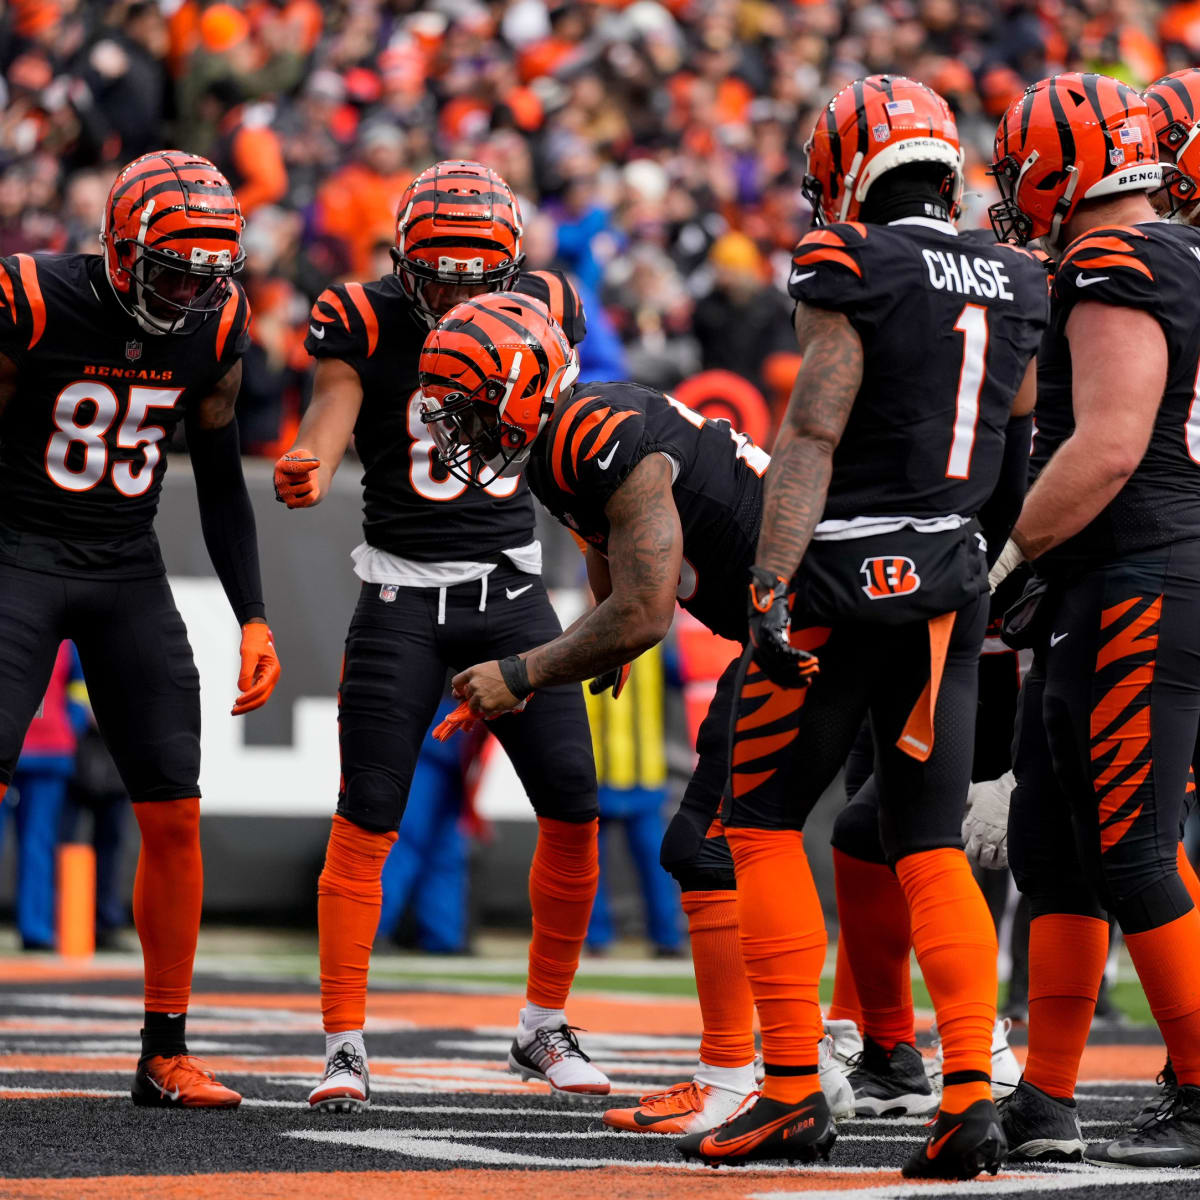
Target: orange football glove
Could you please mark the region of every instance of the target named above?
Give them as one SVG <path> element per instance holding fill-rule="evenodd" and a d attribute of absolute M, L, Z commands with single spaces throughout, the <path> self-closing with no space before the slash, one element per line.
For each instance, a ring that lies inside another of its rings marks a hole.
<path fill-rule="evenodd" d="M 242 626 L 241 653 L 241 668 L 238 679 L 240 693 L 232 710 L 232 715 L 239 715 L 261 707 L 270 696 L 280 676 L 281 668 L 276 654 L 270 629 L 264 622 L 250 622 Z"/>
<path fill-rule="evenodd" d="M 460 731 L 469 732 L 475 729 L 481 720 L 493 720 L 497 717 L 483 718 L 470 710 L 468 702 L 463 700 L 432 731 L 433 738 L 441 743 L 447 741 Z M 523 712 L 532 694 L 507 712 L 512 713 Z M 495 716 L 502 716 L 508 714 L 500 713 Z"/>
<path fill-rule="evenodd" d="M 321 497 L 318 472 L 321 461 L 307 450 L 298 447 L 285 454 L 277 460 L 274 473 L 275 498 L 290 508 L 308 507 L 317 503 Z"/>

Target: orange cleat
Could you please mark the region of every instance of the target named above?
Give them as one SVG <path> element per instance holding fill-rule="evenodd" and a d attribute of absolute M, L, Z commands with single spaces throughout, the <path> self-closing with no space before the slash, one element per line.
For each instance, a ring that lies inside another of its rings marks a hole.
<path fill-rule="evenodd" d="M 241 1095 L 219 1083 L 201 1059 L 186 1054 L 168 1057 L 153 1056 L 139 1061 L 131 1091 L 132 1102 L 138 1106 L 216 1108 L 232 1108 L 241 1104 Z"/>
<path fill-rule="evenodd" d="M 603 1114 L 602 1122 L 612 1128 L 634 1132 L 668 1134 L 676 1135 L 709 1130 L 729 1119 L 755 1093 L 746 1094 L 693 1081 L 675 1085 L 667 1090 L 641 1096 L 638 1107 L 627 1109 L 610 1109 Z"/>

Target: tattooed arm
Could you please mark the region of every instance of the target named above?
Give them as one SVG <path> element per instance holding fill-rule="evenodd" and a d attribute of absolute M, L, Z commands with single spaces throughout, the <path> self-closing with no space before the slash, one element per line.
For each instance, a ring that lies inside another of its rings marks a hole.
<path fill-rule="evenodd" d="M 605 512 L 609 522 L 608 565 L 612 591 L 567 632 L 522 656 L 531 689 L 587 680 L 630 661 L 665 637 L 672 620 L 682 558 L 683 536 L 671 489 L 671 465 L 663 455 L 654 453 L 641 460 L 609 500 Z M 467 700 L 474 711 L 489 717 L 512 708 L 524 697 L 513 695 L 503 682 L 497 662 L 472 667 L 453 678 L 454 693 Z"/>
<path fill-rule="evenodd" d="M 862 378 L 862 347 L 860 338 L 844 315 L 798 303 L 794 322 L 803 359 L 766 476 L 764 509 L 755 565 L 782 579 L 791 579 L 799 565 L 824 508 L 832 469 L 832 456 L 842 434 Z"/>

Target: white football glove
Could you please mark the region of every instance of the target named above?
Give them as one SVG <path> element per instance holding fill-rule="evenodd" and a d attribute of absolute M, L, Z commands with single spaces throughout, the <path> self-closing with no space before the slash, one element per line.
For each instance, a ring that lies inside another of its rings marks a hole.
<path fill-rule="evenodd" d="M 970 785 L 967 802 L 968 807 L 962 826 L 962 836 L 966 855 L 972 863 L 982 868 L 1000 870 L 1008 867 L 1008 821 L 1010 798 L 1016 782 L 1012 770 L 997 779 L 977 782 Z"/>
<path fill-rule="evenodd" d="M 988 575 L 989 590 L 993 594 L 1008 575 L 1026 560 L 1024 554 L 1014 540 L 1010 538 L 1006 543 Z"/>

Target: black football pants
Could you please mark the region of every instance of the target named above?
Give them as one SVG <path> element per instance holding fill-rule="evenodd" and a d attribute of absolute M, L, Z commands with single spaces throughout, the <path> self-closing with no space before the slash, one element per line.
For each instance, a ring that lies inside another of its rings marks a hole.
<path fill-rule="evenodd" d="M 339 697 L 339 721 L 342 779 L 337 810 L 342 817 L 371 832 L 389 832 L 399 827 L 420 748 L 444 691 L 447 673 L 528 650 L 555 638 L 562 631 L 540 577 L 522 572 L 504 560 L 484 579 L 442 588 L 392 588 L 364 582 L 348 632 Z M 508 755 L 538 815 L 570 822 L 586 822 L 598 817 L 592 744 L 581 688 L 574 684 L 539 689 L 524 711 L 501 716 L 487 725 Z"/>
<path fill-rule="evenodd" d="M 133 801 L 171 800 L 199 795 L 200 739 L 199 677 L 184 626 L 164 575 L 134 581 L 56 576 L 0 563 L 0 784 L 9 784 L 29 724 L 44 696 L 60 643 L 70 639 L 77 646 L 96 722 Z"/>
<path fill-rule="evenodd" d="M 930 677 L 930 633 L 926 621 L 895 625 L 852 623 L 804 631 L 820 661 L 821 671 L 808 689 L 791 691 L 771 685 L 753 663 L 748 650 L 743 656 L 732 735 L 732 790 L 725 823 L 729 828 L 801 829 L 813 807 L 845 763 L 865 718 L 870 715 L 880 804 L 879 832 L 887 862 L 923 851 L 961 845 L 961 826 L 973 755 L 979 654 L 987 619 L 987 597 L 980 597 L 957 612 L 950 632 L 933 721 L 935 736 L 928 758 L 920 763 L 897 745 Z"/>
<path fill-rule="evenodd" d="M 1023 690 L 1014 770 L 1017 777 L 1009 818 L 1009 856 L 1018 887 L 1030 899 L 1032 914 L 1073 913 L 1100 917 L 1106 908 L 1127 933 L 1143 932 L 1174 920 L 1193 907 L 1175 866 L 1189 768 L 1195 759 L 1200 713 L 1200 542 L 1190 541 L 1135 554 L 1084 575 L 1046 599 L 1054 604 L 1047 644 L 1039 652 Z"/>

